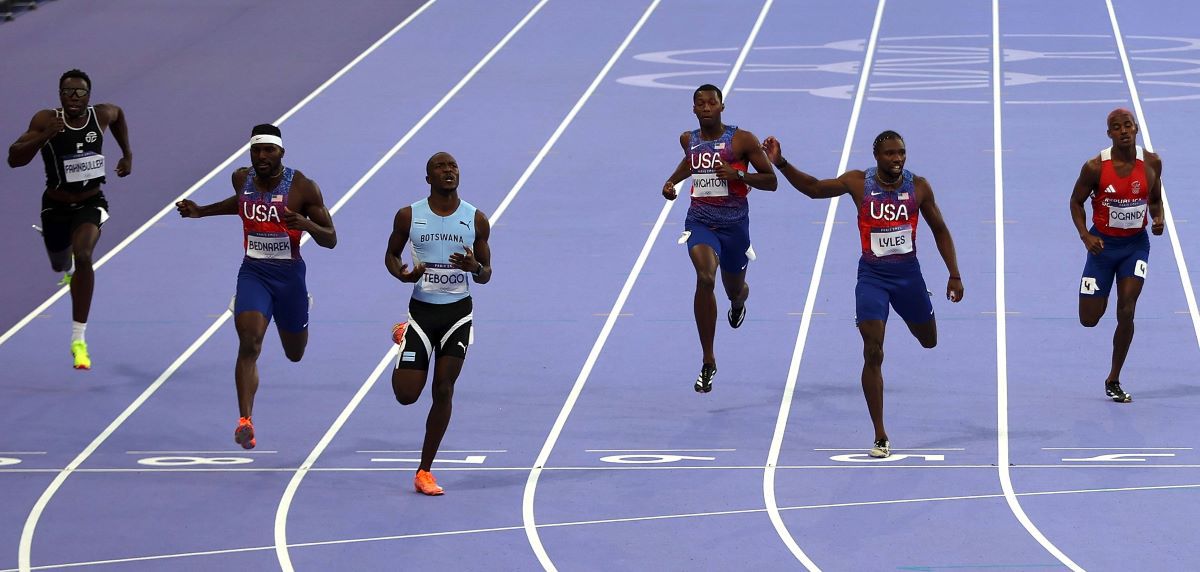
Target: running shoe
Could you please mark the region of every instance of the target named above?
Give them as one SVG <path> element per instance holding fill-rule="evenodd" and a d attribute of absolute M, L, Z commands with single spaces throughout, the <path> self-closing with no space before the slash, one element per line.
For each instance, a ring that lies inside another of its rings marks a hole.
<path fill-rule="evenodd" d="M 69 272 L 65 272 L 62 277 L 58 283 L 59 286 L 70 286 L 73 274 L 73 273 Z"/>
<path fill-rule="evenodd" d="M 403 345 L 405 334 L 408 326 L 408 322 L 403 322 L 394 325 L 392 329 L 392 341 L 397 345 Z"/>
<path fill-rule="evenodd" d="M 251 449 L 256 446 L 256 442 L 253 423 L 250 418 L 245 417 L 241 417 L 235 430 L 234 434 L 235 442 L 244 449 Z"/>
<path fill-rule="evenodd" d="M 746 316 L 747 312 L 746 306 L 743 304 L 741 308 L 736 310 L 731 307 L 727 314 L 728 321 L 731 327 L 735 329 L 739 327 L 743 322 Z"/>
<path fill-rule="evenodd" d="M 886 458 L 890 456 L 890 442 L 886 439 L 879 439 L 874 442 L 872 448 L 869 450 L 868 455 L 874 458 Z"/>
<path fill-rule="evenodd" d="M 1125 392 L 1121 387 L 1119 381 L 1109 381 L 1105 383 L 1106 396 L 1110 398 L 1115 402 L 1120 403 L 1127 403 L 1132 402 L 1132 395 Z"/>
<path fill-rule="evenodd" d="M 444 489 L 438 485 L 434 477 L 431 472 L 419 469 L 414 478 L 414 486 L 416 491 L 425 495 L 432 496 L 438 496 L 444 494 Z"/>
<path fill-rule="evenodd" d="M 707 393 L 711 391 L 713 379 L 717 370 L 716 366 L 712 364 L 703 364 L 701 371 L 694 385 L 694 390 L 699 393 Z"/>
<path fill-rule="evenodd" d="M 90 370 L 91 366 L 91 361 L 88 352 L 87 343 L 83 340 L 76 340 L 71 343 L 71 353 L 73 357 L 74 369 L 86 370 Z"/>

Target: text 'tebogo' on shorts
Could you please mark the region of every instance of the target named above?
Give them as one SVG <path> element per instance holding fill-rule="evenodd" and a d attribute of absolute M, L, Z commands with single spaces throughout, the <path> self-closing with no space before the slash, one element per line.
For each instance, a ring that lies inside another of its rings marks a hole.
<path fill-rule="evenodd" d="M 889 304 L 906 323 L 915 324 L 925 323 L 934 318 L 934 313 L 927 287 L 922 275 L 918 260 L 914 257 L 905 261 L 871 263 L 860 258 L 857 284 L 855 289 L 856 305 L 856 324 L 873 320 L 888 321 Z"/>
<path fill-rule="evenodd" d="M 443 356 L 455 357 L 465 359 L 468 347 L 473 341 L 472 300 L 468 297 L 446 304 L 434 304 L 413 299 L 410 300 L 408 325 L 395 368 L 428 371 L 432 355 L 433 362 Z"/>
<path fill-rule="evenodd" d="M 270 321 L 273 316 L 279 328 L 289 332 L 300 332 L 307 328 L 309 320 L 309 306 L 306 282 L 306 265 L 302 259 L 288 260 L 260 260 L 245 258 L 238 273 L 234 311 L 235 315 L 248 311 L 257 311 Z"/>
<path fill-rule="evenodd" d="M 1144 231 L 1129 237 L 1112 237 L 1099 232 L 1094 227 L 1089 231 L 1103 240 L 1104 248 L 1098 256 L 1088 253 L 1082 275 L 1080 286 L 1080 297 L 1108 297 L 1115 279 L 1120 280 L 1129 277 L 1134 277 L 1144 280 L 1146 276 L 1150 247 L 1148 234 Z"/>

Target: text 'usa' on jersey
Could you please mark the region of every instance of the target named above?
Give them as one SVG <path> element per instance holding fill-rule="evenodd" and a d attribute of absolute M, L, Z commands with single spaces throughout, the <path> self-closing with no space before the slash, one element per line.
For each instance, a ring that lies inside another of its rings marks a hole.
<path fill-rule="evenodd" d="M 260 260 L 297 260 L 301 258 L 299 245 L 302 231 L 288 228 L 282 216 L 288 204 L 290 190 L 295 173 L 294 169 L 284 168 L 281 182 L 271 191 L 259 191 L 254 182 L 255 176 L 251 170 L 238 194 L 239 215 L 243 224 L 245 256 L 249 259 Z"/>
<path fill-rule="evenodd" d="M 1135 235 L 1143 231 L 1147 224 L 1147 211 L 1149 188 L 1145 166 L 1143 150 L 1139 145 L 1136 149 L 1135 163 L 1128 176 L 1120 177 L 1112 163 L 1112 147 L 1107 148 L 1100 152 L 1101 171 L 1097 188 L 1092 195 L 1093 223 L 1098 231 L 1109 236 L 1127 237 Z"/>
<path fill-rule="evenodd" d="M 737 160 L 733 148 L 733 138 L 738 126 L 727 125 L 720 138 L 712 140 L 703 140 L 699 128 L 690 132 L 688 140 L 688 157 L 691 173 L 691 205 L 689 209 L 689 217 L 715 224 L 723 224 L 743 220 L 748 214 L 748 202 L 749 186 L 742 181 L 721 179 L 717 173 L 718 165 L 724 164 L 734 169 L 744 171 L 748 168 L 745 162 Z"/>
<path fill-rule="evenodd" d="M 475 240 L 475 224 L 476 208 L 468 202 L 460 200 L 459 207 L 448 216 L 441 216 L 433 212 L 425 199 L 411 205 L 412 213 L 409 234 L 414 264 L 421 263 L 425 264 L 425 273 L 415 286 L 412 297 L 419 301 L 436 304 L 448 304 L 468 297 L 470 281 L 467 273 L 450 263 L 450 254 L 466 252 L 464 247 L 473 247 Z"/>
<path fill-rule="evenodd" d="M 83 127 L 73 128 L 67 123 L 63 130 L 50 139 L 41 149 L 47 180 L 46 184 L 48 189 L 57 189 L 70 193 L 78 193 L 95 187 L 105 182 L 105 159 L 102 153 L 103 135 L 94 107 L 87 107 L 87 121 Z M 57 117 L 63 117 L 63 111 L 56 108 L 55 113 Z"/>
<path fill-rule="evenodd" d="M 862 258 L 870 262 L 888 262 L 914 259 L 916 255 L 915 241 L 919 215 L 915 189 L 913 181 L 914 175 L 908 170 L 903 170 L 901 186 L 895 190 L 880 185 L 876 177 L 877 168 L 866 169 L 863 197 L 859 206 L 858 221 L 862 250 Z"/>

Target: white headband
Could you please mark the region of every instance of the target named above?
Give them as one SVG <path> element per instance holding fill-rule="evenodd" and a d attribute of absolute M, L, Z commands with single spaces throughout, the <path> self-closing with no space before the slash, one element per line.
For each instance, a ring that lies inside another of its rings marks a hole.
<path fill-rule="evenodd" d="M 258 135 L 253 135 L 250 140 L 250 145 L 261 144 L 272 144 L 277 146 L 282 149 L 284 148 L 281 137 L 267 134 L 260 134 Z"/>

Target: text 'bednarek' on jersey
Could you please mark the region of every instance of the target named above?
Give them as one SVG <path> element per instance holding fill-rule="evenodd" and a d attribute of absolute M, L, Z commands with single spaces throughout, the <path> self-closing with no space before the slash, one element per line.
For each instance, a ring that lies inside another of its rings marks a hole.
<path fill-rule="evenodd" d="M 301 259 L 299 245 L 302 231 L 288 228 L 283 217 L 286 208 L 295 171 L 290 168 L 284 168 L 281 182 L 271 191 L 259 191 L 254 184 L 254 173 L 250 173 L 238 194 L 239 215 L 243 224 L 245 256 L 250 259 L 259 260 L 296 260 Z"/>

